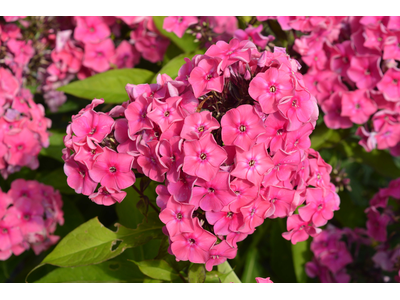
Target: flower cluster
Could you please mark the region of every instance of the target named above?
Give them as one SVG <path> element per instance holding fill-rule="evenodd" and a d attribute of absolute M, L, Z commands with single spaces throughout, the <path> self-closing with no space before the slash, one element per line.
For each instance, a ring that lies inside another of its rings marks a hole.
<path fill-rule="evenodd" d="M 47 130 L 51 125 L 51 121 L 44 117 L 44 107 L 40 104 L 36 104 L 30 91 L 22 88 L 19 80 L 8 70 L 0 67 L 0 173 L 5 179 L 10 174 L 20 170 L 22 167 L 26 166 L 32 169 L 36 169 L 39 164 L 37 157 L 42 147 L 48 147 L 49 143 L 49 134 Z"/>
<path fill-rule="evenodd" d="M 353 123 L 363 125 L 358 128 L 357 133 L 362 139 L 359 143 L 368 151 L 375 149 L 390 149 L 391 153 L 396 156 L 400 155 L 400 71 L 398 67 L 400 59 L 400 17 L 368 17 L 277 17 L 278 21 L 284 30 L 292 29 L 308 33 L 295 40 L 293 49 L 301 55 L 302 60 L 308 67 L 308 71 L 304 76 L 304 80 L 311 93 L 315 95 L 324 113 L 324 120 L 327 126 L 334 129 L 352 127 Z M 366 123 L 372 119 L 371 127 Z"/>
<path fill-rule="evenodd" d="M 76 192 L 88 195 L 95 203 L 108 205 L 122 200 L 124 195 L 122 190 L 135 182 L 135 176 L 131 168 L 155 181 L 166 183 L 157 187 L 157 205 L 161 208 L 160 219 L 166 226 L 164 232 L 170 237 L 170 250 L 178 260 L 189 260 L 195 263 L 205 263 L 208 271 L 214 266 L 236 256 L 238 242 L 254 232 L 266 218 L 288 218 L 288 231 L 282 235 L 293 243 L 306 240 L 309 235 L 315 236 L 339 208 L 339 199 L 330 180 L 331 167 L 323 161 L 319 153 L 311 149 L 309 136 L 313 131 L 318 115 L 316 100 L 306 89 L 295 60 L 291 60 L 283 48 L 275 48 L 275 54 L 267 51 L 259 52 L 252 42 L 232 39 L 229 44 L 223 41 L 211 46 L 204 55 L 197 55 L 182 66 L 175 81 L 165 74 L 158 76 L 156 84 L 126 85 L 130 100 L 106 113 L 96 112 L 92 109 L 102 101 L 96 99 L 76 116 L 68 127 L 64 153 L 65 167 L 68 183 Z M 305 202 L 298 215 L 293 213 Z M 101 187 L 95 191 L 99 182 Z"/>
<path fill-rule="evenodd" d="M 265 36 L 261 33 L 263 29 L 262 25 L 255 27 L 249 24 L 246 30 L 238 29 L 238 22 L 236 18 L 231 16 L 209 16 L 205 17 L 187 16 L 171 16 L 164 19 L 163 27 L 166 31 L 175 33 L 178 37 L 182 38 L 185 32 L 191 34 L 195 37 L 195 41 L 205 45 L 207 47 L 219 40 L 222 40 L 227 42 L 234 37 L 240 41 L 245 40 L 250 40 L 261 49 L 265 49 L 268 43 L 276 39 L 271 35 Z"/>
<path fill-rule="evenodd" d="M 59 192 L 54 190 L 53 187 L 42 184 L 36 181 L 26 181 L 22 179 L 18 179 L 12 182 L 10 190 L 6 194 L 0 190 L 0 260 L 7 260 L 12 254 L 19 255 L 26 250 L 32 248 L 36 255 L 47 249 L 59 240 L 59 236 L 53 235 L 57 225 L 63 225 L 64 221 L 62 207 L 63 203 Z"/>
<path fill-rule="evenodd" d="M 374 277 L 374 282 L 385 282 L 390 280 L 387 274 L 392 275 L 394 280 L 400 282 L 400 277 L 396 275 L 400 272 L 400 245 L 395 241 L 397 228 L 388 226 L 398 224 L 400 213 L 393 205 L 389 205 L 390 197 L 396 201 L 400 200 L 400 178 L 390 182 L 389 186 L 380 190 L 370 201 L 370 205 L 365 211 L 367 218 L 366 228 L 356 228 L 352 230 L 349 228 L 339 229 L 329 224 L 327 229 L 314 238 L 311 244 L 311 249 L 314 255 L 313 261 L 306 264 L 306 271 L 309 277 L 319 277 L 321 282 L 348 282 L 352 279 L 355 281 L 363 275 L 362 272 Z M 361 257 L 368 257 L 361 264 L 357 264 Z M 346 267 L 351 269 L 351 276 L 347 271 Z M 391 231 L 388 238 L 388 227 Z M 347 242 L 341 240 L 344 236 Z"/>
<path fill-rule="evenodd" d="M 182 38 L 185 33 L 186 32 L 194 36 L 196 42 L 199 42 L 207 47 L 220 40 L 229 41 L 233 36 L 238 27 L 238 21 L 236 17 L 232 16 L 198 16 L 200 17 L 192 16 L 169 16 L 164 19 L 163 27 L 166 31 L 175 33 L 178 37 Z"/>
<path fill-rule="evenodd" d="M 68 83 L 75 78 L 82 79 L 115 68 L 131 68 L 138 64 L 142 56 L 146 60 L 154 63 L 162 60 L 170 41 L 160 35 L 151 17 L 120 17 L 78 16 L 76 17 L 30 17 L 24 20 L 6 17 L 6 24 L 0 24 L 0 33 L 3 44 L 0 53 L 0 63 L 7 65 L 20 78 L 29 76 L 27 84 L 38 87 L 38 91 L 42 92 L 46 103 L 53 112 L 66 101 L 65 93 L 55 90 L 59 87 Z M 21 31 L 16 22 L 23 25 L 25 29 Z"/>

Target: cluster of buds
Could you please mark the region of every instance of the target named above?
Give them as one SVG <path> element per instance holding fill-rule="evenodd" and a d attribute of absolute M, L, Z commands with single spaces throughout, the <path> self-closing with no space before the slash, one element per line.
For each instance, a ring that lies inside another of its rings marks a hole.
<path fill-rule="evenodd" d="M 391 198 L 398 202 L 400 199 L 400 178 L 390 182 L 389 187 L 380 189 L 378 193 L 370 200 L 369 206 L 365 211 L 367 218 L 366 228 L 357 228 L 353 229 L 347 228 L 339 229 L 331 225 L 312 240 L 311 247 L 314 257 L 312 261 L 306 264 L 306 271 L 309 277 L 318 277 L 321 282 L 348 282 L 352 279 L 355 281 L 365 273 L 376 282 L 386 282 L 390 280 L 400 282 L 400 244 L 395 245 L 395 240 L 397 233 L 395 227 L 392 227 L 388 237 L 388 225 L 398 224 L 400 217 L 400 212 L 391 205 L 389 205 L 389 199 Z M 367 260 L 360 262 L 359 256 L 363 250 L 370 255 Z M 340 240 L 346 236 L 346 241 Z M 388 275 L 392 275 L 393 280 Z"/>
<path fill-rule="evenodd" d="M 275 48 L 275 54 L 267 51 L 259 52 L 252 42 L 232 39 L 229 44 L 223 41 L 211 46 L 204 55 L 196 55 L 182 66 L 175 81 L 165 74 L 158 76 L 156 84 L 126 85 L 130 100 L 106 113 L 94 112 L 94 107 L 103 101 L 96 99 L 71 120 L 65 139 L 64 159 L 68 184 L 78 193 L 83 193 L 99 204 L 107 205 L 122 201 L 124 194 L 122 190 L 136 182 L 132 168 L 153 180 L 166 184 L 157 186 L 157 205 L 161 208 L 160 219 L 166 226 L 163 231 L 170 237 L 170 251 L 177 259 L 206 264 L 207 270 L 237 255 L 237 243 L 251 234 L 268 218 L 287 218 L 288 231 L 282 236 L 294 243 L 306 240 L 309 235 L 315 236 L 339 208 L 339 198 L 330 179 L 331 167 L 323 161 L 319 153 L 311 149 L 309 136 L 314 129 L 318 115 L 317 101 L 307 90 L 298 69 L 298 62 L 290 59 L 283 48 Z M 293 214 L 303 204 L 298 214 Z"/>
<path fill-rule="evenodd" d="M 327 126 L 334 129 L 352 127 L 354 123 L 361 125 L 357 131 L 357 135 L 361 137 L 360 143 L 368 152 L 375 148 L 382 149 L 389 149 L 393 155 L 400 156 L 400 69 L 398 68 L 400 59 L 400 17 L 368 17 L 277 17 L 278 21 L 284 30 L 292 29 L 310 33 L 296 39 L 293 49 L 300 53 L 302 60 L 308 67 L 308 71 L 304 76 L 304 80 L 311 93 L 315 95 L 324 113 L 324 120 Z M 372 119 L 372 128 L 365 124 Z"/>
<path fill-rule="evenodd" d="M 19 80 L 8 70 L 0 67 L 0 173 L 5 179 L 10 174 L 20 170 L 22 167 L 26 166 L 32 169 L 36 169 L 39 164 L 37 157 L 42 147 L 48 147 L 49 143 L 49 134 L 47 130 L 51 125 L 51 121 L 44 116 L 44 107 L 40 104 L 36 104 L 30 91 L 22 88 Z"/>
<path fill-rule="evenodd" d="M 59 191 L 54 191 L 53 187 L 42 184 L 36 181 L 26 181 L 22 179 L 18 179 L 12 182 L 10 190 L 6 194 L 0 190 L 0 260 L 7 260 L 12 254 L 19 255 L 25 251 L 32 248 L 36 255 L 47 249 L 59 240 L 59 236 L 53 235 L 58 224 L 63 225 L 64 221 L 62 207 L 63 203 Z"/>

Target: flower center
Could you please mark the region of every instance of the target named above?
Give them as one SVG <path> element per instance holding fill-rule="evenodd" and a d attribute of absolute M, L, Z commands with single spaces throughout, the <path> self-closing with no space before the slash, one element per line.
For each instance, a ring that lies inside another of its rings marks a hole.
<path fill-rule="evenodd" d="M 246 126 L 244 125 L 240 125 L 239 129 L 241 132 L 245 132 L 246 130 Z"/>
<path fill-rule="evenodd" d="M 371 73 L 369 69 L 368 68 L 365 72 L 365 75 L 370 75 Z"/>
<path fill-rule="evenodd" d="M 359 103 L 356 103 L 355 106 L 356 109 L 360 109 L 361 107 Z"/>
<path fill-rule="evenodd" d="M 277 199 L 275 198 L 274 198 L 270 201 L 273 203 L 275 203 Z"/>
<path fill-rule="evenodd" d="M 206 81 L 207 79 L 209 81 L 212 77 L 211 73 L 210 75 L 209 73 L 206 77 Z"/>
<path fill-rule="evenodd" d="M 249 215 L 253 216 L 255 213 L 255 209 L 254 207 L 251 211 L 251 214 Z"/>
<path fill-rule="evenodd" d="M 25 220 L 29 220 L 30 218 L 30 216 L 28 215 L 24 215 L 23 218 Z"/>
<path fill-rule="evenodd" d="M 278 131 L 277 129 L 277 135 L 282 135 L 283 133 L 283 129 L 279 129 Z"/>
<path fill-rule="evenodd" d="M 180 213 L 179 212 L 176 216 L 177 219 L 180 220 L 183 218 L 182 214 Z"/>
<path fill-rule="evenodd" d="M 320 210 L 322 209 L 322 204 L 320 204 L 317 209 Z"/>
<path fill-rule="evenodd" d="M 205 131 L 204 130 L 204 125 L 203 127 L 202 125 L 198 127 L 198 131 L 201 132 Z"/>
<path fill-rule="evenodd" d="M 318 57 L 316 55 L 314 58 L 314 61 L 317 61 L 318 59 Z"/>
<path fill-rule="evenodd" d="M 209 188 L 208 191 L 209 193 L 213 193 L 216 191 L 212 188 Z"/>
<path fill-rule="evenodd" d="M 7 228 L 3 228 L 2 231 L 5 235 L 6 234 L 8 233 L 8 229 Z"/>
<path fill-rule="evenodd" d="M 393 79 L 392 83 L 395 85 L 399 84 L 398 83 L 398 80 L 397 79 Z"/>
<path fill-rule="evenodd" d="M 170 113 L 169 111 L 165 111 L 164 114 L 165 117 L 167 117 L 171 114 Z"/>
<path fill-rule="evenodd" d="M 96 128 L 92 128 L 90 132 L 89 131 L 89 135 L 93 135 L 96 131 Z"/>
<path fill-rule="evenodd" d="M 94 32 L 95 31 L 93 27 L 92 26 L 89 30 L 91 31 L 89 32 Z"/>
<path fill-rule="evenodd" d="M 22 150 L 24 148 L 23 145 L 18 145 L 17 148 L 17 150 Z"/>
<path fill-rule="evenodd" d="M 117 171 L 116 167 L 113 166 L 109 168 L 109 170 L 111 173 L 115 173 Z"/>
<path fill-rule="evenodd" d="M 292 103 L 292 105 L 293 107 L 297 107 L 297 100 L 293 100 Z"/>
<path fill-rule="evenodd" d="M 195 240 L 191 238 L 188 240 L 190 244 L 195 244 Z"/>
<path fill-rule="evenodd" d="M 248 163 L 250 167 L 253 167 L 255 165 L 255 161 L 254 160 L 250 160 L 249 163 Z"/>
<path fill-rule="evenodd" d="M 272 85 L 269 89 L 271 93 L 275 93 L 276 91 L 276 87 Z"/>
<path fill-rule="evenodd" d="M 227 214 L 228 219 L 229 218 L 232 218 L 233 214 L 233 212 L 229 211 Z"/>
<path fill-rule="evenodd" d="M 179 17 L 177 21 L 179 23 L 181 23 L 183 21 L 183 17 Z"/>
<path fill-rule="evenodd" d="M 207 156 L 205 153 L 201 153 L 200 155 L 200 159 L 203 160 L 204 160 L 208 157 Z"/>

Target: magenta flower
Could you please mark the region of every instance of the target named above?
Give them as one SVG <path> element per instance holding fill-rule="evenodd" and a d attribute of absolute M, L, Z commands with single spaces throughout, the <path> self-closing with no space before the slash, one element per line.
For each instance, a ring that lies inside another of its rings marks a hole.
<path fill-rule="evenodd" d="M 236 197 L 236 198 L 229 206 L 230 210 L 231 210 L 236 213 L 238 213 L 239 212 L 241 207 L 249 205 L 252 201 L 256 199 L 258 195 L 258 191 L 259 187 L 246 180 L 240 179 L 241 178 L 237 178 L 230 183 L 231 190 L 235 193 Z"/>
<path fill-rule="evenodd" d="M 139 63 L 140 59 L 140 55 L 134 47 L 134 46 L 129 43 L 128 41 L 124 40 L 123 40 L 117 48 L 115 52 L 115 56 L 111 59 L 111 62 L 119 68 L 133 68 L 135 65 Z"/>
<path fill-rule="evenodd" d="M 287 153 L 282 150 L 278 150 L 275 154 L 272 159 L 271 164 L 269 168 L 270 172 L 269 172 L 264 176 L 263 183 L 264 186 L 272 185 L 276 184 L 281 181 L 285 181 L 289 179 L 294 171 L 297 169 L 301 161 L 300 153 L 299 151 Z"/>
<path fill-rule="evenodd" d="M 382 79 L 377 85 L 378 90 L 381 91 L 387 100 L 396 101 L 400 100 L 400 70 L 396 68 L 390 68 L 384 75 Z"/>
<path fill-rule="evenodd" d="M 374 88 L 381 79 L 383 75 L 381 70 L 379 66 L 380 62 L 380 56 L 358 57 L 354 56 L 351 60 L 350 67 L 347 71 L 347 74 L 351 80 L 355 82 L 357 87 L 360 89 L 370 89 Z"/>
<path fill-rule="evenodd" d="M 238 231 L 244 233 L 249 233 L 253 232 L 255 228 L 261 225 L 265 221 L 263 220 L 273 214 L 273 208 L 270 202 L 264 200 L 259 196 L 254 202 L 247 206 L 241 208 L 240 210 L 243 216 L 243 226 L 239 227 Z"/>
<path fill-rule="evenodd" d="M 91 179 L 89 175 L 89 171 L 85 165 L 75 161 L 73 157 L 72 157 L 64 163 L 64 172 L 68 178 L 67 177 L 67 182 L 70 187 L 74 189 L 76 193 L 80 194 L 81 193 L 88 196 L 93 193 L 97 186 L 97 182 Z"/>
<path fill-rule="evenodd" d="M 110 133 L 114 122 L 113 118 L 110 117 L 105 114 L 96 112 L 92 110 L 88 110 L 81 115 L 72 122 L 71 127 L 76 137 L 72 137 L 74 141 L 79 143 L 83 142 L 87 142 L 91 149 L 95 149 L 97 147 L 92 143 L 90 142 L 91 140 L 96 142 L 101 143 L 104 138 Z"/>
<path fill-rule="evenodd" d="M 142 172 L 151 179 L 155 181 L 162 182 L 166 179 L 164 174 L 169 170 L 160 163 L 160 159 L 156 151 L 156 146 L 157 148 L 158 142 L 156 141 L 147 142 L 147 146 L 142 146 L 139 148 L 141 155 L 137 159 L 138 165 L 142 168 Z"/>
<path fill-rule="evenodd" d="M 211 271 L 212 271 L 214 265 L 218 265 L 223 263 L 228 259 L 232 259 L 236 257 L 237 252 L 237 248 L 235 248 L 231 247 L 225 240 L 211 248 L 210 252 L 210 257 L 207 261 L 206 264 L 206 270 L 210 272 Z"/>
<path fill-rule="evenodd" d="M 198 18 L 193 16 L 169 16 L 164 19 L 163 28 L 164 29 L 169 32 L 174 32 L 178 37 L 182 38 L 182 37 L 189 26 L 193 25 L 198 23 Z"/>
<path fill-rule="evenodd" d="M 126 197 L 127 193 L 123 191 L 115 190 L 111 188 L 104 187 L 100 187 L 97 193 L 92 193 L 89 197 L 92 201 L 99 205 L 103 205 L 108 206 L 112 205 L 116 203 L 121 203 L 124 198 Z"/>
<path fill-rule="evenodd" d="M 265 129 L 262 120 L 259 116 L 255 111 L 253 106 L 249 105 L 242 105 L 237 108 L 229 110 L 221 119 L 222 133 L 222 139 L 225 145 L 235 145 L 243 150 L 248 151 L 258 136 L 265 132 Z"/>
<path fill-rule="evenodd" d="M 320 231 L 321 233 L 321 229 L 311 226 L 310 222 L 307 222 L 303 220 L 300 216 L 295 214 L 296 215 L 289 216 L 287 220 L 287 228 L 288 232 L 285 232 L 281 235 L 287 240 L 291 240 L 292 244 L 296 244 L 298 242 L 304 241 L 310 236 L 315 237 Z"/>
<path fill-rule="evenodd" d="M 313 224 L 318 227 L 325 225 L 327 221 L 333 218 L 333 211 L 340 209 L 338 205 L 339 200 L 335 198 L 336 195 L 332 192 L 326 189 L 318 188 L 307 188 L 307 196 L 306 201 L 307 205 L 303 207 L 299 208 L 299 215 L 303 220 L 308 222 L 312 220 Z"/>
<path fill-rule="evenodd" d="M 355 91 L 343 93 L 342 100 L 342 116 L 346 116 L 350 118 L 351 121 L 357 124 L 362 124 L 366 122 L 372 114 L 376 112 L 377 108 L 376 104 L 368 95 L 367 90 L 355 90 Z"/>
<path fill-rule="evenodd" d="M 147 114 L 148 118 L 154 122 L 154 123 L 158 124 L 163 132 L 167 130 L 172 123 L 177 122 L 183 120 L 183 118 L 177 107 L 182 99 L 181 97 L 170 97 L 164 101 L 160 101 L 156 99 L 153 100 L 152 110 Z"/>
<path fill-rule="evenodd" d="M 217 45 L 213 45 L 206 51 L 205 55 L 213 57 L 218 57 L 222 59 L 218 66 L 218 72 L 225 70 L 227 66 L 229 66 L 238 61 L 243 61 L 241 62 L 250 63 L 251 49 L 255 49 L 257 47 L 253 43 L 248 41 L 248 40 L 240 42 L 238 39 L 234 38 L 229 43 L 229 44 L 223 41 L 219 41 L 215 44 Z"/>
<path fill-rule="evenodd" d="M 298 91 L 295 90 L 294 95 L 282 98 L 278 105 L 279 112 L 289 120 L 289 124 L 287 130 L 290 131 L 297 130 L 301 127 L 303 123 L 309 122 L 314 110 L 315 105 L 314 104 L 310 94 L 306 91 L 302 90 Z"/>
<path fill-rule="evenodd" d="M 37 159 L 36 157 L 40 151 L 41 147 L 38 140 L 35 137 L 33 132 L 26 128 L 23 128 L 22 130 L 13 134 L 9 133 L 4 135 L 4 144 L 8 145 L 9 151 L 9 156 L 7 160 L 8 164 L 22 166 L 29 165 L 32 161 Z"/>
<path fill-rule="evenodd" d="M 273 283 L 273 281 L 269 279 L 271 278 L 269 277 L 265 278 L 257 277 L 255 279 L 257 283 Z"/>
<path fill-rule="evenodd" d="M 97 43 L 101 41 L 110 36 L 110 29 L 103 20 L 102 17 L 94 16 L 89 16 L 83 17 L 76 17 L 77 26 L 74 31 L 74 38 L 79 41 L 86 43 Z"/>
<path fill-rule="evenodd" d="M 214 178 L 218 171 L 221 165 L 227 158 L 227 154 L 225 150 L 217 144 L 213 136 L 209 132 L 200 139 L 201 140 L 187 141 L 184 142 L 184 154 L 185 154 L 183 166 L 183 171 L 190 175 L 198 177 L 208 181 Z"/>
<path fill-rule="evenodd" d="M 256 185 L 256 186 L 260 184 L 265 173 L 273 167 L 273 163 L 265 148 L 265 144 L 257 144 L 252 147 L 249 151 L 245 151 L 237 147 L 236 159 L 235 164 L 235 169 L 231 173 L 231 175 L 239 178 L 246 179 Z"/>
<path fill-rule="evenodd" d="M 235 213 L 231 211 L 225 206 L 221 211 L 216 212 L 208 211 L 206 213 L 206 218 L 208 222 L 212 225 L 214 225 L 213 230 L 216 235 L 227 235 L 233 232 L 237 232 L 239 227 L 243 224 L 242 215 L 241 213 Z"/>
<path fill-rule="evenodd" d="M 134 174 L 132 170 L 131 171 L 132 163 L 134 158 L 128 154 L 118 153 L 105 147 L 103 153 L 97 157 L 96 161 L 93 166 L 91 170 L 89 170 L 90 177 L 96 182 L 100 182 L 102 186 L 106 187 L 111 189 L 118 190 L 124 189 L 134 184 L 136 179 Z"/>
<path fill-rule="evenodd" d="M 182 203 L 178 202 L 174 199 L 170 199 L 167 204 L 166 208 L 161 212 L 159 216 L 161 221 L 165 224 L 168 230 L 170 237 L 173 237 L 179 234 L 184 233 L 189 233 L 194 231 L 194 228 L 192 216 L 195 206 L 190 204 Z"/>
<path fill-rule="evenodd" d="M 125 111 L 125 116 L 128 121 L 129 129 L 128 133 L 131 138 L 139 131 L 146 129 L 153 129 L 153 124 L 147 116 L 148 112 L 148 108 L 152 102 L 151 99 L 147 99 L 143 97 L 139 96 L 134 102 L 130 103 Z"/>
<path fill-rule="evenodd" d="M 195 113 L 190 115 L 185 118 L 181 133 L 180 134 L 183 139 L 190 140 L 200 139 L 204 135 L 209 132 L 211 133 L 214 130 L 219 128 L 220 126 L 217 120 L 213 117 L 209 111 L 203 111 L 199 113 Z"/>
<path fill-rule="evenodd" d="M 264 73 L 260 73 L 250 82 L 249 91 L 250 96 L 255 100 L 257 100 L 260 104 L 264 113 L 269 114 L 273 113 L 278 110 L 277 106 L 280 99 L 285 96 L 289 96 L 291 94 L 294 87 L 290 76 L 287 72 L 274 68 L 270 68 Z"/>
<path fill-rule="evenodd" d="M 168 140 L 163 140 L 158 144 L 156 152 L 159 152 L 161 156 L 160 163 L 166 168 L 168 168 L 167 175 L 167 179 L 171 182 L 177 182 L 179 178 L 180 170 L 183 164 L 183 160 L 184 158 L 182 154 L 182 148 L 183 140 L 179 136 L 175 136 Z"/>
<path fill-rule="evenodd" d="M 368 220 L 366 225 L 368 232 L 369 236 L 376 240 L 376 241 L 385 242 L 387 239 L 387 226 L 390 220 L 390 217 L 386 214 L 380 214 L 378 210 L 374 207 L 369 207 L 366 211 Z"/>
<path fill-rule="evenodd" d="M 187 173 L 181 172 L 179 178 L 176 183 L 172 182 L 168 182 L 168 192 L 175 197 L 173 198 L 179 202 L 183 202 L 188 203 L 192 196 L 193 188 L 194 184 L 197 179 L 196 177 L 185 174 Z"/>
<path fill-rule="evenodd" d="M 196 205 L 196 208 L 200 206 L 201 209 L 205 211 L 212 211 L 217 212 L 230 203 L 235 199 L 235 195 L 230 188 L 229 184 L 230 178 L 230 174 L 227 172 L 219 171 L 212 180 L 206 181 L 198 179 L 195 184 L 197 186 L 193 188 L 193 195 L 189 203 Z"/>
<path fill-rule="evenodd" d="M 83 61 L 83 65 L 97 72 L 103 72 L 109 69 L 111 60 L 115 54 L 115 47 L 113 41 L 110 39 L 106 39 L 96 44 L 89 43 L 85 44 L 85 51 Z"/>
<path fill-rule="evenodd" d="M 279 112 L 278 112 L 268 115 L 264 123 L 265 129 L 265 133 L 258 138 L 258 143 L 265 142 L 266 146 L 270 148 L 271 155 L 280 149 L 284 149 L 284 141 L 286 140 L 287 132 L 287 127 L 289 123 L 288 119 L 283 118 Z"/>
<path fill-rule="evenodd" d="M 205 58 L 200 61 L 197 66 L 192 71 L 188 80 L 192 86 L 194 94 L 196 98 L 206 94 L 211 91 L 215 91 L 221 93 L 223 88 L 224 82 L 223 76 L 219 76 L 217 71 L 218 63 L 218 59 L 209 58 Z"/>
<path fill-rule="evenodd" d="M 190 233 L 184 233 L 171 237 L 172 244 L 171 245 L 171 249 L 177 260 L 187 261 L 188 260 L 194 263 L 205 263 L 209 258 L 209 252 L 211 248 L 217 240 L 215 236 L 201 227 L 198 219 L 196 217 L 193 223 L 194 227 L 194 231 Z"/>
<path fill-rule="evenodd" d="M 321 104 L 322 109 L 325 114 L 324 117 L 324 121 L 328 128 L 336 129 L 343 128 L 343 129 L 352 127 L 353 123 L 350 118 L 342 115 L 342 92 L 334 92 L 330 97 Z"/>
<path fill-rule="evenodd" d="M 277 218 L 277 217 L 281 218 L 286 217 L 292 214 L 293 211 L 292 206 L 298 207 L 292 203 L 295 201 L 295 197 L 297 197 L 296 191 L 287 188 L 274 186 L 268 186 L 261 194 L 262 198 L 269 202 L 271 205 L 271 210 L 273 213 L 269 218 Z"/>

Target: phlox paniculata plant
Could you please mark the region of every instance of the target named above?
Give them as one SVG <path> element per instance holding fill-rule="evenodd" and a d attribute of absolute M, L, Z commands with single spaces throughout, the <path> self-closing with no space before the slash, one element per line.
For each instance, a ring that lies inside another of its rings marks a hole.
<path fill-rule="evenodd" d="M 170 241 L 169 251 L 179 260 L 206 264 L 206 270 L 236 256 L 238 243 L 254 232 L 266 219 L 287 218 L 287 231 L 282 236 L 294 244 L 316 235 L 339 208 L 340 200 L 330 179 L 331 168 L 311 146 L 310 135 L 315 127 L 318 111 L 316 99 L 306 88 L 297 61 L 290 59 L 284 49 L 276 47 L 274 52 L 259 51 L 252 41 L 233 39 L 229 43 L 220 41 L 208 48 L 204 55 L 198 55 L 186 60 L 175 80 L 164 74 L 158 75 L 156 84 L 127 85 L 126 90 L 130 100 L 106 112 L 99 112 L 94 109 L 105 100 L 96 99 L 72 118 L 64 141 L 66 147 L 63 151 L 64 167 L 68 183 L 76 192 L 86 195 L 97 204 L 110 205 L 123 200 L 126 194 L 123 190 L 135 184 L 137 174 L 143 174 L 152 180 L 161 183 L 156 189 L 158 195 L 156 202 L 161 211 L 159 217 L 165 225 L 164 230 Z"/>

